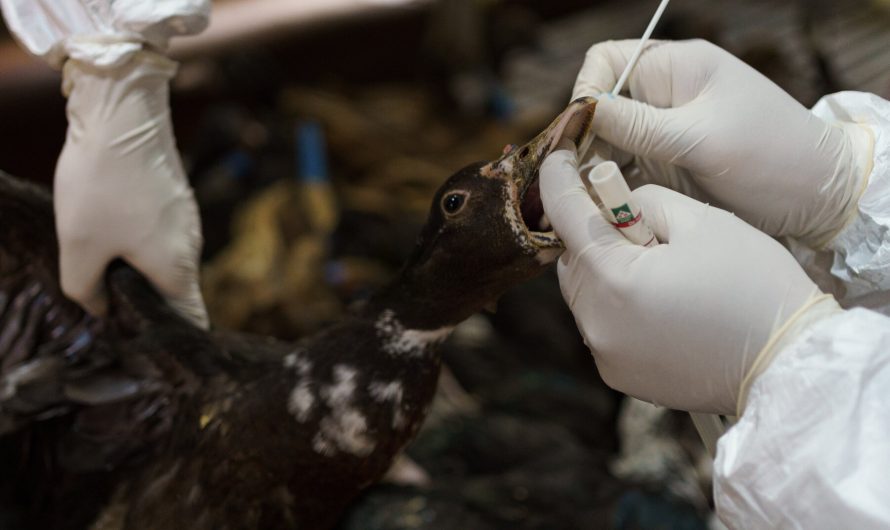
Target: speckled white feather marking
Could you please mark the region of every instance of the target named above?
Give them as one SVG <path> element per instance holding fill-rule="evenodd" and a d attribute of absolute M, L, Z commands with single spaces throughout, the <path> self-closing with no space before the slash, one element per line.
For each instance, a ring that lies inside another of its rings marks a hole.
<path fill-rule="evenodd" d="M 313 450 L 317 453 L 328 457 L 336 455 L 338 451 L 336 447 L 323 433 L 319 431 L 314 435 L 312 443 Z"/>
<path fill-rule="evenodd" d="M 302 423 L 308 420 L 310 414 L 315 403 L 315 396 L 311 389 L 309 381 L 305 380 L 301 380 L 295 388 L 291 391 L 288 401 L 288 411 L 295 416 L 297 420 Z"/>
<path fill-rule="evenodd" d="M 330 414 L 321 419 L 320 429 L 313 438 L 313 449 L 323 455 L 332 456 L 339 450 L 359 456 L 366 456 L 372 452 L 376 443 L 367 433 L 367 419 L 352 403 L 355 392 L 358 371 L 354 368 L 341 364 L 334 366 L 334 383 L 321 388 L 320 395 L 331 410 Z"/>
<path fill-rule="evenodd" d="M 304 377 L 308 375 L 312 368 L 312 362 L 307 357 L 306 351 L 302 349 L 299 349 L 285 356 L 283 362 L 285 368 L 295 369 L 298 374 Z"/>
<path fill-rule="evenodd" d="M 402 412 L 401 405 L 404 391 L 403 386 L 401 381 L 391 381 L 387 383 L 379 381 L 374 381 L 367 387 L 371 397 L 380 402 L 393 401 L 393 411 L 392 428 L 397 429 L 403 427 L 405 423 L 405 418 Z"/>
<path fill-rule="evenodd" d="M 297 352 L 291 353 L 286 355 L 283 360 L 283 364 L 285 368 L 292 369 L 290 368 L 295 368 L 296 364 L 297 356 Z"/>
<path fill-rule="evenodd" d="M 349 404 L 353 397 L 356 386 L 355 380 L 358 373 L 356 369 L 346 365 L 339 364 L 334 366 L 333 370 L 334 376 L 334 384 L 323 388 L 321 394 L 329 406 L 333 408 Z"/>
<path fill-rule="evenodd" d="M 400 403 L 403 395 L 403 387 L 401 381 L 391 381 L 387 383 L 379 381 L 373 381 L 368 385 L 368 390 L 372 397 L 378 401 L 394 400 L 398 403 Z"/>
<path fill-rule="evenodd" d="M 334 415 L 323 418 L 320 424 L 321 429 L 318 434 L 322 435 L 335 444 L 338 449 L 359 456 L 366 456 L 372 452 L 375 446 L 375 441 L 366 434 L 367 428 L 366 418 L 359 410 L 352 407 L 345 407 Z"/>
<path fill-rule="evenodd" d="M 383 341 L 383 350 L 392 356 L 413 355 L 421 355 L 427 352 L 430 347 L 440 343 L 445 340 L 454 328 L 451 326 L 447 326 L 433 330 L 423 330 L 405 329 L 392 310 L 385 310 L 380 315 L 375 325 L 378 336 Z"/>
<path fill-rule="evenodd" d="M 294 369 L 298 376 L 298 382 L 289 395 L 287 405 L 288 411 L 296 417 L 297 421 L 302 423 L 308 420 L 316 401 L 316 397 L 312 390 L 312 382 L 310 378 L 310 374 L 313 364 L 307 357 L 305 350 L 298 350 L 285 356 L 283 361 L 285 368 Z"/>

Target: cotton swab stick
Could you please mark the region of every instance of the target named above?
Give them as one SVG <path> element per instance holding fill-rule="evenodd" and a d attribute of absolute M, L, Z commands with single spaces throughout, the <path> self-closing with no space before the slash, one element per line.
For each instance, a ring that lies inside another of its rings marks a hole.
<path fill-rule="evenodd" d="M 662 0 L 649 24 L 640 40 L 638 45 L 621 75 L 611 93 L 614 96 L 618 95 L 639 58 L 644 46 L 649 39 L 657 23 L 660 19 L 670 0 Z"/>

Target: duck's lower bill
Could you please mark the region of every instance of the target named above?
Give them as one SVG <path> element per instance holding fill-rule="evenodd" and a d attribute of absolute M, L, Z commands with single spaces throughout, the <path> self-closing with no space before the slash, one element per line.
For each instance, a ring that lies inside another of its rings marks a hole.
<path fill-rule="evenodd" d="M 540 252 L 546 250 L 563 248 L 563 244 L 552 229 L 551 224 L 544 211 L 539 184 L 539 170 L 544 160 L 564 138 L 573 143 L 580 159 L 587 151 L 593 138 L 590 128 L 594 115 L 596 103 L 595 98 L 587 97 L 573 101 L 547 128 L 523 146 L 507 146 L 502 157 L 484 167 L 482 173 L 505 181 L 507 200 L 505 213 L 523 243 L 528 249 L 552 260 L 559 256 L 559 252 Z"/>

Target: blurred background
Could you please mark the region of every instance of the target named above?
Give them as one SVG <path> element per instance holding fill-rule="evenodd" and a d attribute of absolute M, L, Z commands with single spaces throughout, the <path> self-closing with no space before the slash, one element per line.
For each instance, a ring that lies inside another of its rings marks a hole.
<path fill-rule="evenodd" d="M 198 37 L 176 41 L 171 54 L 182 63 L 170 97 L 178 143 L 202 212 L 205 239 L 203 288 L 215 325 L 291 339 L 307 335 L 338 319 L 348 307 L 388 279 L 409 252 L 436 188 L 452 173 L 469 162 L 496 158 L 505 144 L 526 142 L 565 106 L 587 47 L 601 40 L 640 37 L 658 0 L 217 0 L 210 29 Z M 601 382 L 551 273 L 505 294 L 495 313 L 475 316 L 458 328 L 444 348 L 445 373 L 429 420 L 389 480 L 372 488 L 342 519 L 341 529 L 483 529 L 713 528 L 708 460 L 687 417 L 624 400 Z M 890 1 L 673 0 L 653 36 L 671 39 L 704 38 L 724 47 L 771 78 L 808 107 L 824 94 L 847 89 L 869 91 L 890 99 Z M 49 185 L 66 128 L 59 74 L 26 55 L 0 27 L 0 170 Z"/>

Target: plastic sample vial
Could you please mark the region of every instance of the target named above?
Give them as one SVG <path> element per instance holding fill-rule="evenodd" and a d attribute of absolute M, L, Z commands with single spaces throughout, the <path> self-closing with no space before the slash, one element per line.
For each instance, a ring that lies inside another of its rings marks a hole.
<path fill-rule="evenodd" d="M 613 225 L 617 227 L 627 239 L 634 243 L 648 247 L 659 244 L 656 237 L 643 218 L 642 210 L 632 199 L 630 190 L 617 164 L 611 161 L 606 161 L 595 166 L 588 175 L 588 179 L 605 207 L 606 213 Z"/>

